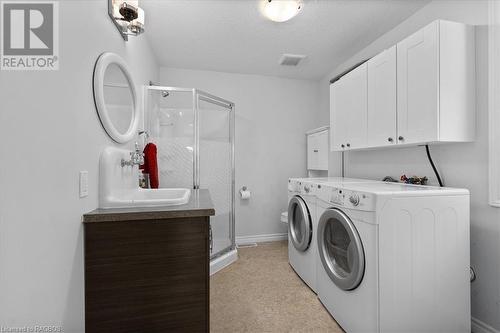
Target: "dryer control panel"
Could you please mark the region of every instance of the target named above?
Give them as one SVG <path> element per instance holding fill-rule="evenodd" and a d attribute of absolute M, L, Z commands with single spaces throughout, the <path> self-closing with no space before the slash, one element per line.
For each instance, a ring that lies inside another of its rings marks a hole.
<path fill-rule="evenodd" d="M 348 190 L 349 189 L 344 189 L 343 192 L 345 200 L 344 203 L 344 207 L 354 209 L 366 211 L 375 211 L 375 196 L 370 193 L 361 192 Z"/>
<path fill-rule="evenodd" d="M 343 205 L 344 201 L 344 197 L 342 189 L 334 188 L 331 192 L 329 198 L 329 202 L 334 204 Z"/>
<path fill-rule="evenodd" d="M 289 179 L 288 184 L 288 192 L 293 192 L 298 194 L 314 196 L 316 192 L 316 184 L 311 181 L 307 180 L 295 179 Z"/>
<path fill-rule="evenodd" d="M 336 205 L 347 208 L 365 211 L 374 211 L 375 207 L 375 196 L 372 194 L 363 192 L 353 191 L 340 187 L 336 187 L 325 185 L 319 185 L 316 191 L 316 195 L 318 199 L 328 203 Z"/>
<path fill-rule="evenodd" d="M 299 187 L 298 191 L 300 194 L 314 196 L 316 193 L 316 188 L 317 188 L 316 184 L 313 183 L 308 181 L 303 181 L 299 182 Z"/>
<path fill-rule="evenodd" d="M 343 190 L 338 188 L 327 185 L 318 185 L 316 191 L 316 195 L 318 199 L 328 203 L 339 205 L 343 206 L 344 200 Z"/>

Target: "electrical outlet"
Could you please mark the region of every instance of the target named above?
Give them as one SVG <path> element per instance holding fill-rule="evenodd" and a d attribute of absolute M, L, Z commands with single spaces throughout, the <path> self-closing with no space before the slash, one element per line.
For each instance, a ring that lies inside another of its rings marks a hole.
<path fill-rule="evenodd" d="M 80 171 L 79 180 L 79 190 L 80 198 L 87 197 L 89 192 L 88 187 L 88 171 Z"/>

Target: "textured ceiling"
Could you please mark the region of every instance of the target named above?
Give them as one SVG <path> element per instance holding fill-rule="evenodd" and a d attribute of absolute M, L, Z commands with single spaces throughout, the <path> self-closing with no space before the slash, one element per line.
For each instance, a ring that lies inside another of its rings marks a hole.
<path fill-rule="evenodd" d="M 397 25 L 430 1 L 423 0 L 305 0 L 302 11 L 292 20 L 282 23 L 275 23 L 263 17 L 258 10 L 259 0 L 142 0 L 141 5 L 146 11 L 146 34 L 156 54 L 161 66 L 180 68 L 267 75 L 305 79 L 319 79 L 381 35 Z M 277 64 L 283 53 L 304 54 L 308 57 L 296 67 L 284 67 Z"/>

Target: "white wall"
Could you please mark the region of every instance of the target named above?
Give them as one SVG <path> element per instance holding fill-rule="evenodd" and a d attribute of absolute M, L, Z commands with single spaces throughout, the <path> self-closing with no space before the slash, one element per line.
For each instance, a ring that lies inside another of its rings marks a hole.
<path fill-rule="evenodd" d="M 267 234 L 286 233 L 286 229 L 280 222 L 280 215 L 287 207 L 286 187 L 288 177 L 306 177 L 306 151 L 305 132 L 320 125 L 318 121 L 318 82 L 262 76 L 167 68 L 162 68 L 160 74 L 161 84 L 169 86 L 195 87 L 234 102 L 236 107 L 236 126 L 235 130 L 236 188 L 238 190 L 245 185 L 252 191 L 252 198 L 248 201 L 242 201 L 236 196 L 236 236 L 251 236 Z"/>
<path fill-rule="evenodd" d="M 432 2 L 395 28 L 358 53 L 323 79 L 321 83 L 321 118 L 324 123 L 329 120 L 329 79 L 362 60 L 374 55 L 436 19 L 445 19 L 481 26 L 476 28 L 477 136 L 475 143 L 439 145 L 431 147 L 431 151 L 440 172 L 447 186 L 468 188 L 471 192 L 471 263 L 477 272 L 478 278 L 472 285 L 472 315 L 477 319 L 500 330 L 499 253 L 500 209 L 489 207 L 488 202 L 488 110 L 487 106 L 488 94 L 487 90 L 488 76 L 488 50 L 487 32 L 488 10 L 487 1 L 456 1 L 446 0 Z M 423 147 L 400 149 L 386 149 L 371 151 L 346 153 L 346 176 L 378 179 L 388 175 L 398 178 L 401 174 L 414 175 L 428 175 L 432 183 L 437 182 L 429 165 Z M 330 153 L 330 174 L 338 175 L 340 171 L 339 154 Z"/>
<path fill-rule="evenodd" d="M 81 220 L 82 215 L 98 206 L 98 162 L 100 153 L 106 146 L 115 145 L 107 136 L 102 128 L 95 110 L 92 93 L 92 75 L 94 64 L 99 54 L 105 51 L 116 52 L 126 60 L 138 85 L 146 84 L 150 80 L 158 80 L 159 66 L 144 35 L 125 43 L 107 15 L 107 1 L 60 1 L 60 71 L 10 72 L 0 70 L 0 312 L 0 326 L 49 325 L 63 325 L 65 332 L 84 332 L 83 230 Z M 80 170 L 89 170 L 90 196 L 80 200 L 78 192 L 78 176 Z"/>

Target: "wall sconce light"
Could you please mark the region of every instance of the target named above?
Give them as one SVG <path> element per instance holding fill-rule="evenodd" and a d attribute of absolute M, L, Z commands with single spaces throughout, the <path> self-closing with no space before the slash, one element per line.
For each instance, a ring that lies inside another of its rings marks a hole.
<path fill-rule="evenodd" d="M 128 41 L 128 36 L 137 36 L 144 32 L 145 14 L 143 9 L 139 7 L 138 0 L 108 0 L 108 13 L 121 35 L 125 41 Z"/>

